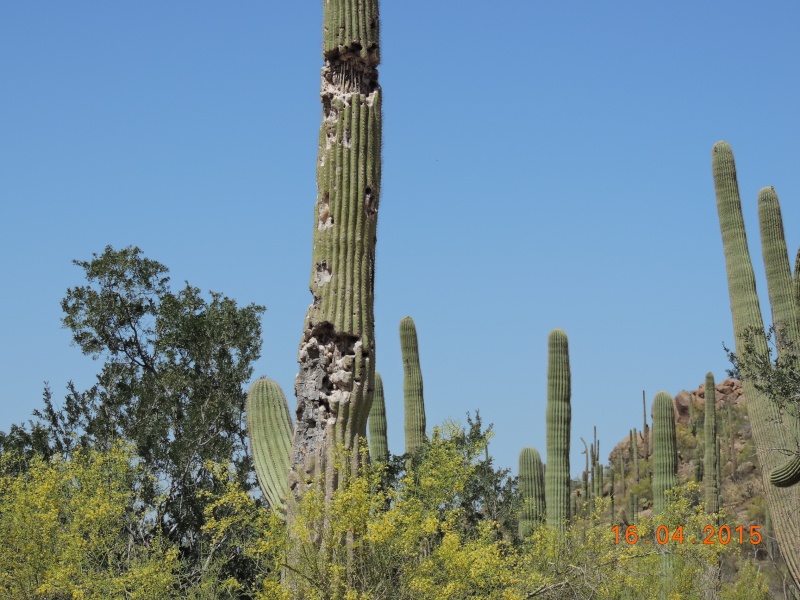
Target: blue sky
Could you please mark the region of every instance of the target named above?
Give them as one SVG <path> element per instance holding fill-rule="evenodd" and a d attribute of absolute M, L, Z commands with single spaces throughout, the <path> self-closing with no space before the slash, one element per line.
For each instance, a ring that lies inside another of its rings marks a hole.
<path fill-rule="evenodd" d="M 547 333 L 558 326 L 569 335 L 572 376 L 572 473 L 583 467 L 579 435 L 589 439 L 596 424 L 604 456 L 633 426 L 641 427 L 641 394 L 697 388 L 709 369 L 721 380 L 728 365 L 721 344 L 733 337 L 710 163 L 711 146 L 725 138 L 735 151 L 751 246 L 760 262 L 755 204 L 758 188 L 774 184 L 782 203 L 790 253 L 800 245 L 800 149 L 798 4 L 790 2 L 582 2 L 385 0 L 381 5 L 384 147 L 376 274 L 376 360 L 385 382 L 391 451 L 403 450 L 402 374 L 398 329 L 400 318 L 410 314 L 417 324 L 429 427 L 476 410 L 496 429 L 490 450 L 500 465 L 516 469 L 518 452 L 528 444 L 545 451 Z M 61 325 L 60 300 L 69 286 L 82 284 L 82 271 L 70 263 L 111 246 L 135 245 L 170 268 L 172 280 L 266 306 L 263 351 L 254 373 L 275 378 L 291 398 L 303 318 L 308 305 L 321 59 L 321 4 L 317 2 L 76 2 L 5 2 L 0 9 L 0 194 L 2 201 L 0 328 L 0 429 L 27 419 L 40 404 L 44 380 L 61 399 L 68 379 L 87 388 L 101 365 L 80 354 Z"/>

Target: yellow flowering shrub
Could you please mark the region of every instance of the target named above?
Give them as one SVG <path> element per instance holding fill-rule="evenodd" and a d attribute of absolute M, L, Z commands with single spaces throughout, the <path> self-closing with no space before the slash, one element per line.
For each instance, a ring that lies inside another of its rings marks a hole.
<path fill-rule="evenodd" d="M 174 574 L 179 563 L 177 549 L 164 547 L 156 538 L 149 548 L 136 547 L 127 533 L 134 497 L 131 453 L 121 446 L 115 446 L 109 452 L 77 451 L 71 459 L 56 458 L 49 462 L 33 458 L 27 471 L 14 475 L 4 469 L 0 481 L 0 597 L 16 598 L 145 599 L 158 597 L 169 598 L 175 584 Z M 1 460 L 12 460 L 7 455 Z"/>

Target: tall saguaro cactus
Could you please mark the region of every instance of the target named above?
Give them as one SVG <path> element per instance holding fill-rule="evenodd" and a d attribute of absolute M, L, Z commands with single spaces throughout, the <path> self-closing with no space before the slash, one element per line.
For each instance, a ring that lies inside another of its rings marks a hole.
<path fill-rule="evenodd" d="M 763 259 L 765 268 L 778 352 L 780 357 L 791 361 L 793 371 L 800 369 L 800 362 L 794 353 L 800 350 L 800 324 L 798 320 L 800 310 L 795 301 L 795 288 L 800 282 L 793 282 L 785 239 L 781 211 L 774 187 L 763 187 L 758 194 L 758 207 Z M 787 422 L 793 422 L 797 438 L 794 453 L 790 459 L 770 473 L 770 482 L 779 487 L 788 487 L 800 482 L 800 447 L 796 447 L 800 440 L 800 430 L 797 413 L 792 418 L 787 413 Z"/>
<path fill-rule="evenodd" d="M 559 329 L 554 329 L 548 336 L 548 353 L 546 431 L 547 454 L 546 487 L 547 525 L 564 531 L 570 516 L 570 475 L 569 462 L 571 415 L 571 379 L 569 363 L 568 344 L 566 333 Z"/>
<path fill-rule="evenodd" d="M 767 355 L 767 345 L 764 335 L 752 336 L 753 332 L 763 332 L 764 328 L 756 287 L 753 268 L 748 249 L 734 160 L 732 150 L 726 142 L 719 142 L 712 148 L 712 165 L 717 205 L 724 250 L 736 348 L 740 353 L 750 335 L 756 354 Z M 800 486 L 780 487 L 773 485 L 768 478 L 776 468 L 785 466 L 786 452 L 798 449 L 794 433 L 795 422 L 789 422 L 776 405 L 764 394 L 757 390 L 751 378 L 745 378 L 743 385 L 754 441 L 762 468 L 767 505 L 772 517 L 776 534 L 794 583 L 800 585 L 800 494 Z"/>
<path fill-rule="evenodd" d="M 383 385 L 380 375 L 376 370 L 375 377 L 375 387 L 372 406 L 368 417 L 370 457 L 372 461 L 386 463 L 389 458 L 386 412 L 385 405 Z"/>
<path fill-rule="evenodd" d="M 525 538 L 540 524 L 544 522 L 546 510 L 543 465 L 539 452 L 535 448 L 527 447 L 520 452 L 519 459 L 519 489 L 523 504 L 519 518 L 519 538 Z"/>
<path fill-rule="evenodd" d="M 405 447 L 405 452 L 411 454 L 424 444 L 426 432 L 426 420 L 423 391 L 423 384 L 420 363 L 417 334 L 415 324 L 411 317 L 407 316 L 400 321 L 400 332 L 401 350 L 404 372 Z"/>
<path fill-rule="evenodd" d="M 327 0 L 323 5 L 322 125 L 320 129 L 317 168 L 317 194 L 313 232 L 313 254 L 310 283 L 313 301 L 306 315 L 298 356 L 299 370 L 295 385 L 297 417 L 290 460 L 289 486 L 296 501 L 316 476 L 324 476 L 325 495 L 328 499 L 339 484 L 332 453 L 338 444 L 356 454 L 359 437 L 366 435 L 366 423 L 372 400 L 374 369 L 374 275 L 377 217 L 381 175 L 381 92 L 378 84 L 379 42 L 378 0 Z"/>
<path fill-rule="evenodd" d="M 672 397 L 666 392 L 661 391 L 656 394 L 653 405 L 653 505 L 655 514 L 662 513 L 666 506 L 666 497 L 665 492 L 677 485 L 677 444 L 674 406 Z"/>

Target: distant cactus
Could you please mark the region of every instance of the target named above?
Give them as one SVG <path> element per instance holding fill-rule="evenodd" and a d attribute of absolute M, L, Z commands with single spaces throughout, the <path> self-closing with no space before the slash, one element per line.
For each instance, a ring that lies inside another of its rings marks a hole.
<path fill-rule="evenodd" d="M 543 466 L 540 455 L 536 449 L 526 446 L 519 455 L 519 489 L 523 504 L 519 519 L 519 537 L 526 538 L 536 527 L 544 522 L 546 510 Z"/>
<path fill-rule="evenodd" d="M 372 461 L 378 463 L 386 463 L 389 458 L 386 415 L 384 395 L 382 380 L 380 375 L 376 370 L 375 379 L 375 387 L 373 400 L 368 419 L 370 456 Z"/>
<path fill-rule="evenodd" d="M 694 400 L 694 396 L 690 393 L 689 400 L 689 427 L 693 437 L 696 437 L 697 431 L 697 424 L 695 412 Z"/>
<path fill-rule="evenodd" d="M 260 378 L 251 385 L 247 395 L 246 414 L 248 437 L 250 442 L 257 479 L 260 487 L 270 506 L 280 511 L 284 511 L 288 487 L 288 473 L 290 465 L 290 454 L 292 442 L 292 426 L 286 399 L 279 385 L 275 381 L 265 378 Z"/>
<path fill-rule="evenodd" d="M 709 372 L 706 376 L 705 383 L 705 401 L 704 434 L 705 441 L 704 472 L 705 481 L 704 490 L 704 505 L 707 513 L 719 513 L 719 482 L 717 476 L 718 471 L 716 410 L 715 391 L 715 383 L 713 373 Z"/>
<path fill-rule="evenodd" d="M 671 489 L 677 485 L 677 445 L 675 419 L 673 399 L 667 392 L 661 391 L 656 394 L 653 406 L 653 492 L 654 514 L 662 513 L 666 506 L 666 491 Z"/>
<path fill-rule="evenodd" d="M 643 413 L 643 427 L 642 434 L 644 445 L 644 453 L 643 458 L 648 461 L 650 454 L 649 441 L 650 433 L 650 429 L 648 425 L 647 412 L 647 406 L 646 402 L 645 389 L 642 393 Z"/>
<path fill-rule="evenodd" d="M 548 525 L 564 531 L 570 516 L 570 475 L 569 460 L 571 416 L 571 382 L 567 336 L 563 330 L 555 329 L 548 335 L 548 368 L 547 375 L 548 383 L 546 421 L 547 457 L 548 465 L 546 472 L 546 491 L 547 521 Z"/>
<path fill-rule="evenodd" d="M 407 316 L 400 321 L 400 336 L 404 375 L 405 438 L 405 453 L 413 454 L 418 448 L 424 444 L 426 437 L 426 418 L 423 393 L 423 384 L 420 363 L 417 334 L 414 322 L 411 317 Z"/>

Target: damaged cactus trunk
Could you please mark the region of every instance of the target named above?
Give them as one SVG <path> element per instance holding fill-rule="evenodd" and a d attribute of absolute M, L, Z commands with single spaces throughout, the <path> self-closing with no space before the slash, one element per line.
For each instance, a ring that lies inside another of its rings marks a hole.
<path fill-rule="evenodd" d="M 312 267 L 310 289 L 314 299 L 307 312 L 298 356 L 299 370 L 294 386 L 297 399 L 296 420 L 290 458 L 288 511 L 291 520 L 297 502 L 315 480 L 323 483 L 325 498 L 329 500 L 344 474 L 358 465 L 358 439 L 364 437 L 373 394 L 375 371 L 374 324 L 373 310 L 375 250 L 381 164 L 381 101 L 377 67 L 379 60 L 378 0 L 326 0 L 323 4 L 324 17 L 321 97 L 322 111 L 317 168 L 318 192 L 314 214 Z M 335 466 L 334 451 L 343 446 L 350 457 L 344 469 Z"/>

